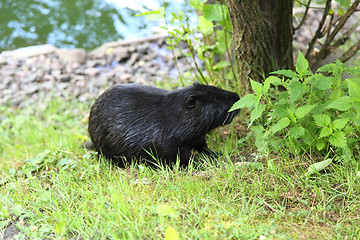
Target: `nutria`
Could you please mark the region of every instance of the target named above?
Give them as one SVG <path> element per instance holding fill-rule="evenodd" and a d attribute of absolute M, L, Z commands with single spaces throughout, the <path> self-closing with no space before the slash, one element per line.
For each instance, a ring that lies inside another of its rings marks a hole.
<path fill-rule="evenodd" d="M 230 123 L 234 117 L 239 111 L 228 112 L 231 106 L 240 99 L 238 94 L 215 87 L 195 83 L 194 85 L 175 90 L 166 90 L 144 85 L 129 84 L 117 85 L 108 89 L 97 98 L 90 111 L 88 130 L 95 149 L 106 158 L 121 166 L 125 163 L 135 159 L 149 161 L 154 161 L 153 156 L 166 164 L 174 164 L 179 156 L 181 166 L 188 165 L 193 150 L 209 155 L 216 154 L 208 148 L 205 138 L 207 133 L 214 128 Z"/>

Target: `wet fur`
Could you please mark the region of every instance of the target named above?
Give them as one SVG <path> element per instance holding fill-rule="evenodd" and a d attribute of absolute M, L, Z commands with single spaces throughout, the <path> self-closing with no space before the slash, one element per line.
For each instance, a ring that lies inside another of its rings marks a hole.
<path fill-rule="evenodd" d="M 229 108 L 240 98 L 237 94 L 211 86 L 197 84 L 187 87 L 170 91 L 149 86 L 132 84 L 113 86 L 107 90 L 96 100 L 91 109 L 88 129 L 96 150 L 119 165 L 124 166 L 123 157 L 129 162 L 134 159 L 142 159 L 153 160 L 149 153 L 153 154 L 165 164 L 172 164 L 176 162 L 178 155 L 180 159 L 180 164 L 185 167 L 189 162 L 192 149 L 210 155 L 215 153 L 208 149 L 205 138 L 207 133 L 217 127 L 230 123 L 238 111 L 228 113 Z"/>

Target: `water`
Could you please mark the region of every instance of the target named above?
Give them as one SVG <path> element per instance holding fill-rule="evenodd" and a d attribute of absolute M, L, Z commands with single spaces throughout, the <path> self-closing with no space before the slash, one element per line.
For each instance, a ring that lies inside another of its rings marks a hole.
<path fill-rule="evenodd" d="M 136 38 L 152 34 L 152 29 L 162 23 L 158 21 L 149 21 L 143 16 L 139 17 L 135 17 L 136 14 L 157 9 L 165 4 L 163 0 L 20 0 L 0 0 L 0 52 L 6 50 L 14 49 L 22 47 L 49 43 L 58 47 L 69 48 L 78 48 L 93 49 L 107 42 L 123 39 L 129 39 Z M 189 4 L 187 0 L 169 0 L 165 3 L 168 15 L 172 12 L 183 11 L 192 19 L 196 16 Z"/>

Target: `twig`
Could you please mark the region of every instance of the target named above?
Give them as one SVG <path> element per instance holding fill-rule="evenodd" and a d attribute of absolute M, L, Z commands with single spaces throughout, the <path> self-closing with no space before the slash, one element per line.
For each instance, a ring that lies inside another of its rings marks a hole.
<path fill-rule="evenodd" d="M 271 206 L 264 200 L 259 197 L 257 198 L 261 201 L 269 208 L 274 212 L 281 213 L 279 211 L 275 209 Z"/>
<path fill-rule="evenodd" d="M 294 31 L 297 31 L 304 23 L 308 14 L 308 11 L 310 7 L 310 4 L 312 0 L 309 0 L 306 6 L 305 12 L 304 13 L 302 19 L 297 27 L 294 28 Z"/>
<path fill-rule="evenodd" d="M 222 16 L 224 24 L 224 34 L 225 40 L 226 50 L 229 60 L 231 68 L 233 73 L 234 79 L 236 83 L 239 83 L 236 75 L 237 75 L 235 71 L 235 70 L 232 60 L 228 44 L 227 37 L 227 31 L 225 25 L 226 25 L 225 20 L 225 13 L 223 3 L 223 1 L 221 1 Z"/>
<path fill-rule="evenodd" d="M 350 58 L 354 56 L 355 53 L 359 50 L 360 50 L 360 42 L 358 42 L 355 44 L 347 51 L 341 56 L 339 60 L 343 62 L 345 62 L 350 59 Z"/>
<path fill-rule="evenodd" d="M 334 52 L 336 48 L 337 48 L 342 45 L 349 39 L 351 34 L 356 30 L 357 26 L 359 26 L 360 20 L 357 20 L 350 29 L 344 33 L 343 37 L 337 40 L 334 44 L 330 46 L 329 50 L 330 52 Z"/>
<path fill-rule="evenodd" d="M 190 51 L 191 51 L 192 59 L 193 57 L 194 64 L 197 70 L 201 76 L 202 80 L 203 78 L 204 83 L 207 83 L 206 79 L 202 73 L 202 72 L 199 67 L 196 61 L 195 56 L 195 52 L 193 48 L 189 43 L 190 40 L 186 41 L 184 42 L 186 42 L 188 46 Z"/>
<path fill-rule="evenodd" d="M 347 21 L 349 17 L 353 14 L 357 7 L 357 6 L 360 2 L 360 0 L 355 0 L 354 2 L 343 16 L 340 17 L 338 23 L 335 27 L 333 31 L 326 37 L 325 41 L 315 59 L 315 63 L 327 56 L 326 55 L 331 42 Z"/>
<path fill-rule="evenodd" d="M 309 57 L 314 47 L 314 45 L 317 39 L 323 36 L 321 31 L 325 22 L 327 16 L 329 12 L 331 5 L 331 0 L 327 0 L 326 3 L 326 4 L 322 18 L 319 24 L 318 28 L 315 33 L 312 39 L 309 44 L 309 46 L 305 55 L 306 58 L 309 59 Z"/>

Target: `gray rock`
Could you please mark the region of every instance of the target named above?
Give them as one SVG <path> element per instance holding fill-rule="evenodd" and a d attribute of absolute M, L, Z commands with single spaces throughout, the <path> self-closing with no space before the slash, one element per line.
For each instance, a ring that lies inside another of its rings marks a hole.
<path fill-rule="evenodd" d="M 39 85 L 35 83 L 36 84 L 29 84 L 24 87 L 24 93 L 27 95 L 31 95 L 38 91 L 39 89 Z"/>
<path fill-rule="evenodd" d="M 69 74 L 61 74 L 56 77 L 60 82 L 69 82 L 71 78 Z"/>
<path fill-rule="evenodd" d="M 0 59 L 4 58 L 17 59 L 25 59 L 30 57 L 48 54 L 53 53 L 57 50 L 57 48 L 50 44 L 45 44 L 47 45 L 40 45 L 27 47 L 21 48 L 14 50 L 9 51 L 5 51 L 0 54 Z"/>
<path fill-rule="evenodd" d="M 139 56 L 139 54 L 137 53 L 133 53 L 130 58 L 126 65 L 129 66 L 135 65 L 133 64 L 138 60 Z"/>
<path fill-rule="evenodd" d="M 84 63 L 87 55 L 85 49 L 57 49 L 56 53 L 61 60 L 67 63 Z"/>
<path fill-rule="evenodd" d="M 149 46 L 150 44 L 147 42 L 144 43 L 140 45 L 138 45 L 136 49 L 138 53 L 142 54 L 146 54 L 148 52 Z"/>
<path fill-rule="evenodd" d="M 84 73 L 85 75 L 94 76 L 98 75 L 100 72 L 100 70 L 96 68 L 86 68 L 84 71 Z"/>

